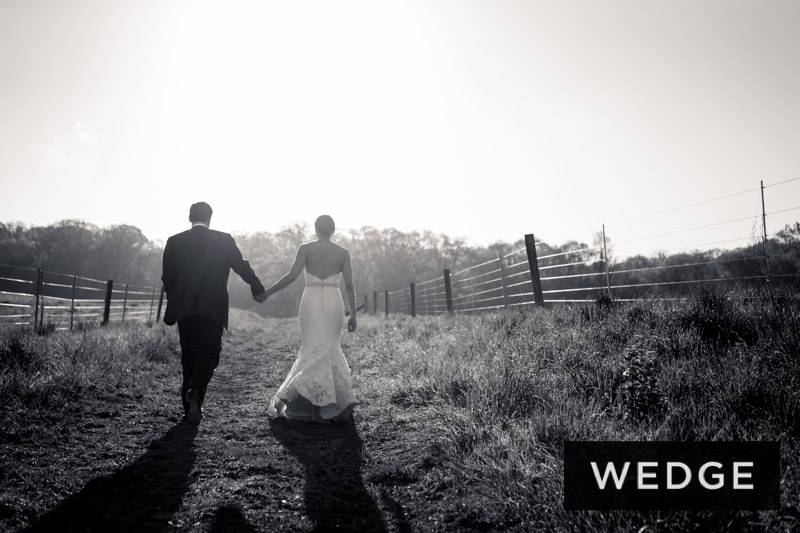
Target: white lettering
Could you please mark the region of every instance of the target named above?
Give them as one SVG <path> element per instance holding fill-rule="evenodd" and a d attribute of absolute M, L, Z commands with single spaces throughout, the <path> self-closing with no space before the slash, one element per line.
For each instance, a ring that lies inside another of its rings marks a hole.
<path fill-rule="evenodd" d="M 679 462 L 667 462 L 667 489 L 683 489 L 689 484 L 692 478 L 691 470 L 685 463 Z M 678 484 L 673 483 L 673 471 L 676 466 L 684 471 L 685 478 L 683 482 Z"/>
<path fill-rule="evenodd" d="M 740 467 L 753 467 L 753 462 L 734 462 L 733 465 L 734 490 L 741 489 L 748 489 L 752 490 L 754 488 L 752 484 L 740 484 L 739 481 L 740 478 L 745 478 L 752 479 L 752 472 L 740 472 Z"/>
<path fill-rule="evenodd" d="M 655 478 L 657 474 L 654 472 L 644 472 L 645 467 L 657 467 L 659 463 L 655 462 L 639 462 L 638 465 L 638 489 L 659 489 L 657 484 L 644 484 L 644 478 Z"/>
<path fill-rule="evenodd" d="M 710 484 L 706 479 L 705 473 L 711 466 L 721 469 L 723 465 L 717 462 L 712 461 L 702 465 L 699 471 L 699 480 L 702 486 L 710 490 L 715 490 L 721 488 L 724 484 L 724 475 L 720 473 L 715 473 L 710 476 L 717 481 L 715 484 Z"/>
<path fill-rule="evenodd" d="M 596 462 L 591 462 L 591 466 L 595 476 L 599 489 L 604 490 L 610 474 L 614 479 L 615 486 L 619 490 L 622 488 L 630 463 L 625 461 L 621 474 L 619 476 L 613 463 L 607 463 L 602 479 L 601 478 Z"/>
<path fill-rule="evenodd" d="M 597 462 L 591 461 L 591 467 L 599 490 L 605 490 L 611 480 L 618 491 L 622 490 L 630 469 L 631 462 L 624 462 L 620 469 L 614 462 L 607 462 L 602 473 Z M 678 461 L 667 461 L 666 465 L 666 489 L 671 490 L 678 490 L 687 488 L 694 478 L 692 468 L 684 462 Z M 721 462 L 710 461 L 701 465 L 697 473 L 697 478 L 701 486 L 708 490 L 717 490 L 725 486 L 725 467 Z M 660 475 L 659 462 L 637 462 L 635 467 L 637 472 L 637 489 L 642 490 L 659 490 L 658 479 Z M 732 462 L 733 489 L 738 490 L 754 490 L 753 479 L 753 462 Z"/>

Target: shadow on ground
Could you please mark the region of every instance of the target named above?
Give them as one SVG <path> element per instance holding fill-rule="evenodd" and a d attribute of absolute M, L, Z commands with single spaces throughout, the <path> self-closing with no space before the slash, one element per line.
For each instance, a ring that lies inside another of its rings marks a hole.
<path fill-rule="evenodd" d="M 187 423 L 179 423 L 168 431 L 162 438 L 152 441 L 147 452 L 134 462 L 111 475 L 93 479 L 76 495 L 65 500 L 55 509 L 47 513 L 34 525 L 26 531 L 32 532 L 59 531 L 103 532 L 166 531 L 171 528 L 168 523 L 179 508 L 190 483 L 190 475 L 196 456 L 193 444 L 198 428 Z"/>
<path fill-rule="evenodd" d="M 281 444 L 300 461 L 305 470 L 305 506 L 307 515 L 315 524 L 315 531 L 340 531 L 385 532 L 387 528 L 380 510 L 366 489 L 361 474 L 363 444 L 354 425 L 348 424 L 324 426 L 282 419 L 270 420 L 272 433 Z"/>
<path fill-rule="evenodd" d="M 217 509 L 211 528 L 209 533 L 258 533 L 258 530 L 248 522 L 240 508 L 234 505 L 224 505 Z"/>

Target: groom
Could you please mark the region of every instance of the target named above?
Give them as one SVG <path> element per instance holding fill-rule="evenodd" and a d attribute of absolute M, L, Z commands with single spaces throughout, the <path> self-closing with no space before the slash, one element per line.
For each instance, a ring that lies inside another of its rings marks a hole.
<path fill-rule="evenodd" d="M 163 322 L 169 325 L 178 324 L 182 356 L 183 378 L 181 393 L 185 418 L 195 425 L 199 424 L 202 414 L 201 408 L 208 385 L 219 362 L 223 328 L 227 328 L 229 300 L 227 286 L 229 272 L 232 268 L 250 287 L 254 298 L 261 299 L 265 290 L 259 279 L 241 253 L 231 235 L 209 229 L 213 209 L 205 201 L 192 204 L 188 215 L 192 228 L 169 238 L 164 249 L 162 281 L 168 300 Z"/>

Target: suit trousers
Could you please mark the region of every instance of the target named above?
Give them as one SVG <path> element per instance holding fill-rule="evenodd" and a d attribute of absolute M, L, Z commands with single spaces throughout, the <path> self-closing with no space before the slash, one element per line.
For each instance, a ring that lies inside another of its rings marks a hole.
<path fill-rule="evenodd" d="M 198 392 L 200 405 L 202 405 L 208 385 L 219 362 L 222 344 L 223 325 L 203 316 L 195 315 L 188 315 L 178 321 L 178 326 L 182 356 L 183 380 L 181 391 L 181 396 L 185 414 L 189 412 L 189 405 L 186 399 L 186 395 L 189 390 L 193 389 Z"/>

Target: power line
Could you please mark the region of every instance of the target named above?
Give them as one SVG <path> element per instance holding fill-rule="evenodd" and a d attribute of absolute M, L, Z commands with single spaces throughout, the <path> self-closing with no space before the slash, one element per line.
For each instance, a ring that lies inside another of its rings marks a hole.
<path fill-rule="evenodd" d="M 731 239 L 704 243 L 692 245 L 681 247 L 671 248 L 664 251 L 670 252 L 677 250 L 683 250 L 691 248 L 698 248 L 706 246 L 729 243 L 732 242 L 748 241 L 753 237 L 745 237 L 741 238 Z M 775 234 L 770 235 L 774 236 Z"/>
<path fill-rule="evenodd" d="M 754 192 L 760 190 L 760 187 L 722 196 L 706 200 L 673 208 L 628 219 L 622 221 L 612 222 L 612 224 L 621 224 L 655 216 L 705 204 L 737 196 Z M 767 185 L 764 185 L 764 188 L 769 188 L 800 180 L 800 177 L 794 178 Z"/>
<path fill-rule="evenodd" d="M 645 240 L 653 238 L 685 232 L 693 230 L 706 228 L 716 226 L 747 220 L 752 220 L 753 216 L 749 216 L 716 223 L 698 226 L 652 235 L 620 242 L 619 244 L 623 244 Z"/>
<path fill-rule="evenodd" d="M 614 274 L 633 273 L 638 272 L 656 270 L 672 269 L 684 267 L 688 267 L 706 265 L 727 263 L 739 261 L 743 261 L 758 260 L 764 258 L 757 256 L 751 256 L 749 257 L 739 257 L 737 258 L 698 262 L 669 265 L 661 265 L 655 266 L 621 270 L 610 272 Z"/>
<path fill-rule="evenodd" d="M 621 224 L 643 219 L 659 215 L 705 204 L 733 197 L 754 192 L 760 190 L 760 188 L 755 188 L 736 193 L 698 202 L 653 213 L 621 221 L 613 222 L 612 224 Z M 786 181 L 792 181 L 791 179 Z"/>
<path fill-rule="evenodd" d="M 795 181 L 800 180 L 800 177 L 799 177 L 787 180 L 768 185 L 765 185 L 764 188 L 768 188 L 776 186 Z"/>
<path fill-rule="evenodd" d="M 789 208 L 781 210 L 775 211 L 768 213 L 766 213 L 767 216 L 780 213 L 796 210 L 800 209 L 800 206 L 797 207 Z"/>

